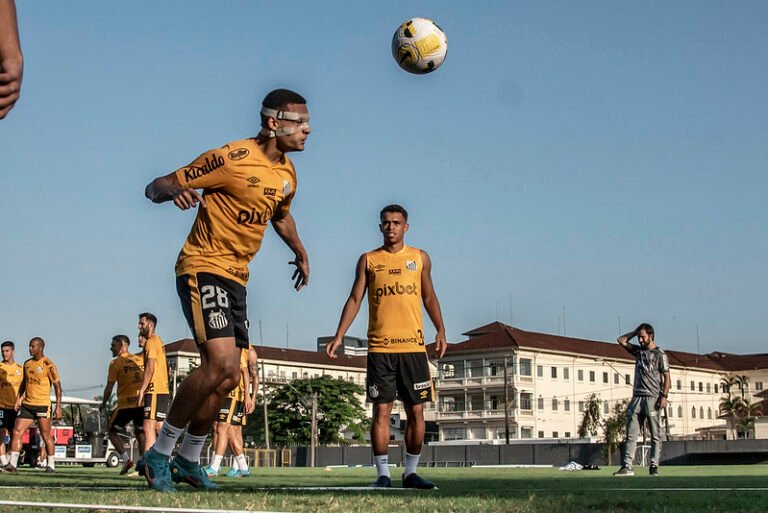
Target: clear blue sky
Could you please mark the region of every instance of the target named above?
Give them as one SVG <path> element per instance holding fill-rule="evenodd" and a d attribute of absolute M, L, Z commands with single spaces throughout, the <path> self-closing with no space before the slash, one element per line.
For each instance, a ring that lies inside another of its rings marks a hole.
<path fill-rule="evenodd" d="M 765 352 L 768 161 L 768 3 L 756 1 L 605 2 L 405 2 L 204 2 L 200 1 L 64 2 L 19 1 L 20 27 L 26 62 L 22 99 L 0 127 L 0 284 L 0 338 L 16 340 L 23 361 L 28 340 L 38 334 L 48 341 L 47 353 L 60 367 L 65 390 L 105 383 L 110 336 L 126 332 L 135 343 L 137 313 L 148 309 L 159 315 L 158 333 L 168 342 L 189 335 L 175 292 L 173 266 L 194 214 L 145 200 L 142 189 L 152 179 L 186 164 L 204 150 L 257 133 L 259 100 L 274 87 L 289 87 L 308 97 L 313 130 L 304 153 L 294 155 L 300 181 L 293 211 L 312 264 L 311 286 L 297 295 L 290 286 L 289 252 L 271 230 L 254 262 L 248 291 L 252 342 L 259 344 L 259 319 L 267 345 L 312 349 L 317 336 L 332 334 L 350 287 L 357 256 L 380 243 L 376 216 L 382 205 L 398 201 L 411 212 L 407 242 L 430 252 L 450 342 L 463 340 L 461 333 L 497 319 L 525 329 L 607 341 L 644 320 L 654 324 L 662 347 L 696 352 L 698 324 L 701 351 Z M 432 75 L 415 77 L 398 69 L 390 55 L 390 37 L 399 23 L 412 16 L 432 17 L 446 30 L 450 50 L 444 66 Z M 365 337 L 367 317 L 364 308 L 348 334 Z"/>

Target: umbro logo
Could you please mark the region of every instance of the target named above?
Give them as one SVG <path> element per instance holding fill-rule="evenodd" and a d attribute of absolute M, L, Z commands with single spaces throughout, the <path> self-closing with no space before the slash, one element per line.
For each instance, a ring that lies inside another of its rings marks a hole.
<path fill-rule="evenodd" d="M 260 180 L 258 177 L 252 176 L 245 179 L 249 183 L 248 187 L 256 187 Z"/>

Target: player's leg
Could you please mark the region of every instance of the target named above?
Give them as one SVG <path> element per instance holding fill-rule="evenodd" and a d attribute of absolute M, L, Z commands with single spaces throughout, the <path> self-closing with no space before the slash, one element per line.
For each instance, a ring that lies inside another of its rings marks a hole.
<path fill-rule="evenodd" d="M 156 428 L 157 400 L 156 394 L 145 394 L 144 398 L 142 427 L 145 435 L 145 451 L 154 445 L 157 433 Z"/>
<path fill-rule="evenodd" d="M 38 428 L 43 442 L 41 449 L 44 445 L 46 453 L 46 472 L 54 472 L 55 468 L 55 446 L 51 430 L 51 419 L 49 413 L 40 412 L 39 415 L 46 415 L 45 417 L 41 416 L 37 417 Z"/>
<path fill-rule="evenodd" d="M 234 473 L 230 471 L 233 477 L 244 477 L 250 475 L 246 458 L 244 452 L 242 429 L 241 421 L 233 419 L 233 424 L 230 428 L 229 439 L 229 448 L 233 455 L 235 462 L 233 466 Z"/>
<path fill-rule="evenodd" d="M 634 473 L 632 469 L 637 443 L 642 427 L 642 406 L 640 397 L 633 397 L 628 406 L 627 413 L 627 433 L 621 467 L 614 475 L 619 476 L 633 476 Z"/>
<path fill-rule="evenodd" d="M 213 446 L 214 454 L 211 462 L 205 470 L 208 476 L 217 476 L 226 451 L 230 426 L 229 421 L 233 412 L 232 413 L 233 398 L 226 397 L 219 411 L 218 416 L 213 428 L 214 434 Z"/>
<path fill-rule="evenodd" d="M 5 466 L 9 462 L 7 453 L 5 445 L 5 440 L 9 433 L 9 431 L 4 427 L 0 427 L 0 465 Z M 2 419 L 0 419 L 0 422 L 2 422 Z"/>
<path fill-rule="evenodd" d="M 656 408 L 658 399 L 653 397 L 645 397 L 646 408 L 648 412 L 647 419 L 651 440 L 651 450 L 649 470 L 650 475 L 658 475 L 658 467 L 661 454 L 662 439 L 661 438 L 661 409 Z"/>
<path fill-rule="evenodd" d="M 393 364 L 393 355 L 384 353 L 369 353 L 367 359 L 367 371 L 366 382 L 368 399 L 373 403 L 372 410 L 371 437 L 374 464 L 377 470 L 377 479 L 372 485 L 376 487 L 391 487 L 391 477 L 389 469 L 388 455 L 390 436 L 390 417 L 394 401 L 396 397 L 396 368 Z"/>
<path fill-rule="evenodd" d="M 16 411 L 10 408 L 8 409 L 0 409 L 0 467 L 3 467 L 10 462 L 8 453 L 10 449 L 10 440 L 16 416 Z M 9 445 L 8 450 L 6 450 L 6 438 L 9 438 Z"/>
<path fill-rule="evenodd" d="M 9 463 L 4 467 L 4 471 L 15 472 L 18 465 L 19 456 L 22 445 L 22 436 L 32 424 L 34 420 L 33 415 L 28 415 L 26 408 L 22 406 L 20 412 L 15 421 L 12 434 L 11 444 L 9 458 Z"/>
<path fill-rule="evenodd" d="M 434 396 L 427 355 L 424 351 L 419 353 L 406 353 L 398 355 L 397 380 L 398 395 L 403 401 L 407 419 L 407 424 L 405 436 L 406 448 L 406 457 L 402 479 L 404 488 L 428 489 L 435 489 L 435 484 L 419 476 L 416 472 L 420 459 L 425 433 L 425 424 L 423 410 L 424 403 L 432 401 Z"/>

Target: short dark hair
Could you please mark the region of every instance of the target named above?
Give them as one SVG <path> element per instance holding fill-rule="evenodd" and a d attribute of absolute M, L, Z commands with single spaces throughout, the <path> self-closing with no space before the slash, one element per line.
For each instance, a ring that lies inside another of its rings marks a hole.
<path fill-rule="evenodd" d="M 144 312 L 139 314 L 139 319 L 144 318 L 145 318 L 149 321 L 152 322 L 155 327 L 157 326 L 157 317 L 151 313 L 147 312 Z"/>
<path fill-rule="evenodd" d="M 131 345 L 130 344 L 130 340 L 128 336 L 120 334 L 113 336 L 112 339 L 113 341 L 117 341 L 121 343 L 123 343 L 127 346 Z"/>
<path fill-rule="evenodd" d="M 40 337 L 33 337 L 30 341 L 29 343 L 31 344 L 35 341 L 39 341 L 41 343 L 42 347 L 45 347 L 45 341 Z"/>
<path fill-rule="evenodd" d="M 1 345 L 0 343 L 0 348 L 10 347 L 10 348 L 15 350 L 15 344 L 11 341 L 4 341 Z"/>
<path fill-rule="evenodd" d="M 386 213 L 398 213 L 402 214 L 406 222 L 408 221 L 408 214 L 406 210 L 401 206 L 397 204 L 391 204 L 384 207 L 380 212 L 380 221 L 383 221 L 383 215 Z"/>
<path fill-rule="evenodd" d="M 655 338 L 654 331 L 654 329 L 652 325 L 648 323 L 641 323 L 636 329 L 636 333 L 640 334 L 638 333 L 642 330 L 645 330 L 647 334 L 651 336 L 653 338 Z"/>
<path fill-rule="evenodd" d="M 296 92 L 286 89 L 275 89 L 266 95 L 262 102 L 262 106 L 270 109 L 279 110 L 288 105 L 289 104 L 306 104 L 307 102 L 305 98 Z M 268 117 L 261 114 L 261 122 L 262 126 L 266 126 Z"/>

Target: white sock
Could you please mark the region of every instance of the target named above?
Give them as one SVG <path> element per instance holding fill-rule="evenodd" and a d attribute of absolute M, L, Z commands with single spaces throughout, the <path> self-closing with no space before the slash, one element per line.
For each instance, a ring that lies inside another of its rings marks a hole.
<path fill-rule="evenodd" d="M 4 466 L 8 464 L 10 460 L 7 454 L 2 454 L 4 455 L 0 455 L 0 464 Z"/>
<path fill-rule="evenodd" d="M 247 471 L 248 469 L 248 465 L 244 453 L 235 457 L 235 465 L 238 469 L 239 470 Z"/>
<path fill-rule="evenodd" d="M 126 451 L 124 451 L 120 456 L 122 463 L 124 464 L 128 461 L 129 457 L 128 452 Z"/>
<path fill-rule="evenodd" d="M 407 476 L 416 472 L 420 457 L 420 454 L 414 455 L 407 452 L 406 453 L 405 468 L 403 476 Z"/>
<path fill-rule="evenodd" d="M 193 463 L 199 463 L 200 457 L 207 435 L 193 435 L 187 432 L 182 439 L 182 444 L 179 450 L 178 455 Z"/>
<path fill-rule="evenodd" d="M 214 456 L 210 465 L 211 470 L 219 471 L 221 463 L 223 459 L 223 455 L 214 454 Z"/>
<path fill-rule="evenodd" d="M 17 467 L 18 466 L 19 452 L 10 451 L 10 463 L 13 467 Z"/>
<path fill-rule="evenodd" d="M 170 457 L 177 441 L 184 429 L 173 426 L 166 421 L 163 425 L 152 448 L 157 452 L 163 455 Z"/>
<path fill-rule="evenodd" d="M 374 455 L 374 461 L 377 471 L 378 477 L 385 476 L 390 478 L 390 473 L 388 463 L 388 455 Z"/>
<path fill-rule="evenodd" d="M 55 469 L 55 464 L 54 459 L 55 461 L 55 456 L 47 456 L 47 466 L 53 469 Z"/>

